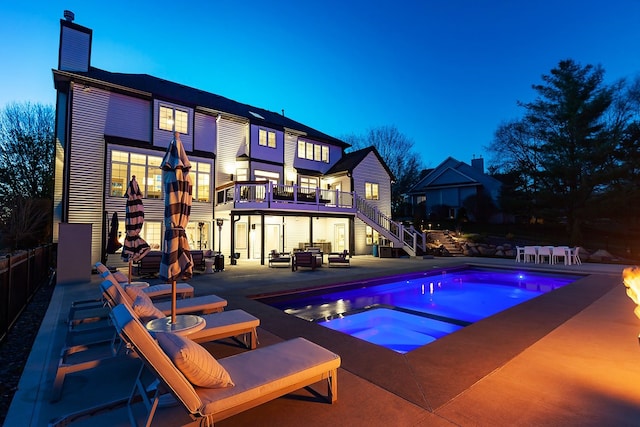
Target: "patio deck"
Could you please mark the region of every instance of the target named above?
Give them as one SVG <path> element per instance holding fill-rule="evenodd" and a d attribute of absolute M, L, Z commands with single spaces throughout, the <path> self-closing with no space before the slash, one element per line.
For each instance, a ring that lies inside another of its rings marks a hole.
<path fill-rule="evenodd" d="M 637 425 L 640 413 L 640 350 L 637 337 L 640 330 L 640 320 L 633 315 L 634 304 L 626 295 L 620 279 L 623 266 L 587 263 L 580 266 L 516 264 L 511 260 L 474 258 L 388 259 L 360 256 L 352 258 L 350 270 L 322 268 L 293 273 L 288 269 L 273 269 L 245 260 L 218 273 L 197 275 L 190 281 L 198 295 L 214 293 L 229 300 L 229 309 L 240 308 L 261 319 L 259 334 L 260 346 L 299 336 L 303 336 L 339 354 L 343 360 L 339 375 L 338 403 L 331 405 L 324 403 L 305 388 L 220 422 L 218 426 L 271 425 L 283 426 L 370 425 L 425 426 L 530 425 Z M 252 300 L 248 296 L 457 265 L 463 263 L 588 273 L 586 277 L 551 294 L 545 295 L 477 323 L 419 349 L 403 355 L 299 319 Z M 61 400 L 53 405 L 48 400 L 58 355 L 64 335 L 64 318 L 70 301 L 96 296 L 99 282 L 96 275 L 91 283 L 57 287 L 26 366 L 4 426 L 44 426 L 51 420 L 129 394 L 139 362 L 107 363 L 92 370 L 68 375 Z M 98 413 L 69 425 L 128 426 L 125 410 Z M 205 345 L 219 358 L 244 350 L 229 340 Z M 176 425 L 170 408 L 156 414 L 156 425 Z"/>

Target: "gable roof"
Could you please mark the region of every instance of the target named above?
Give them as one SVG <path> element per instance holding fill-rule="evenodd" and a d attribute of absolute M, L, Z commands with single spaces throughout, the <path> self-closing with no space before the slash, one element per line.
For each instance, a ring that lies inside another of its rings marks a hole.
<path fill-rule="evenodd" d="M 356 151 L 345 153 L 340 160 L 333 165 L 326 173 L 327 175 L 340 173 L 343 172 L 351 172 L 372 152 L 378 159 L 388 174 L 391 180 L 396 180 L 394 175 L 380 155 L 378 151 L 373 145 Z"/>
<path fill-rule="evenodd" d="M 250 123 L 285 131 L 289 129 L 302 133 L 306 137 L 326 142 L 345 148 L 351 145 L 280 114 L 260 108 L 234 101 L 225 97 L 146 74 L 115 73 L 96 68 L 91 66 L 87 72 L 53 70 L 55 86 L 66 84 L 73 79 L 82 80 L 95 85 L 103 86 L 111 90 L 125 92 L 137 92 L 139 96 L 146 96 L 195 108 L 201 107 L 247 119 Z"/>
<path fill-rule="evenodd" d="M 448 157 L 439 165 L 431 170 L 406 193 L 411 194 L 423 194 L 429 189 L 449 187 L 482 186 L 491 189 L 502 186 L 500 181 L 486 174 L 482 171 L 474 167 L 450 157 Z"/>

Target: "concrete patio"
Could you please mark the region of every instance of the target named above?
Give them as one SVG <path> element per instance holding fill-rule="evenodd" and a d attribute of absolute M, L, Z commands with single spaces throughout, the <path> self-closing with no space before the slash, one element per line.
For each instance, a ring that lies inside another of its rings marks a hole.
<path fill-rule="evenodd" d="M 198 295 L 214 293 L 229 300 L 229 308 L 241 308 L 261 319 L 259 347 L 302 335 L 340 355 L 343 362 L 338 374 L 338 403 L 329 405 L 305 388 L 215 424 L 221 426 L 263 426 L 388 425 L 400 426 L 591 425 L 637 425 L 640 418 L 640 352 L 638 337 L 640 321 L 633 313 L 635 305 L 626 295 L 620 274 L 625 266 L 589 263 L 577 266 L 517 264 L 512 260 L 475 258 L 387 259 L 364 256 L 352 258 L 351 268 L 325 268 L 293 272 L 286 268 L 270 268 L 246 260 L 213 274 L 198 274 L 190 281 Z M 247 297 L 403 273 L 445 268 L 468 263 L 476 265 L 581 272 L 585 277 L 563 288 L 466 327 L 460 331 L 403 355 L 285 314 Z M 68 375 L 60 402 L 49 403 L 49 394 L 65 332 L 64 320 L 71 301 L 98 296 L 98 275 L 91 282 L 57 287 L 24 371 L 4 426 L 44 426 L 54 419 L 129 395 L 140 362 L 135 359 L 115 359 L 91 370 Z M 128 426 L 126 410 L 119 408 L 76 420 L 69 425 Z M 217 358 L 245 351 L 230 339 L 205 345 Z M 154 425 L 176 426 L 173 407 L 157 412 Z"/>

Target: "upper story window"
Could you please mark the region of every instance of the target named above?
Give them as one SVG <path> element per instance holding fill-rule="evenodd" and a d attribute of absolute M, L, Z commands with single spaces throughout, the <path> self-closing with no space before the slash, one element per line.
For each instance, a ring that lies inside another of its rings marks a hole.
<path fill-rule="evenodd" d="M 300 178 L 300 182 L 301 192 L 313 192 L 318 186 L 318 178 L 314 177 L 307 177 L 301 176 Z"/>
<path fill-rule="evenodd" d="M 163 157 L 150 155 L 132 153 L 116 150 L 111 151 L 111 172 L 110 195 L 116 197 L 123 197 L 127 191 L 127 187 L 130 181 L 132 176 L 136 177 L 140 190 L 145 198 L 160 198 L 162 191 L 162 172 L 159 167 Z"/>
<path fill-rule="evenodd" d="M 166 106 L 159 106 L 159 130 L 176 131 L 182 134 L 188 134 L 188 114 L 186 111 Z"/>
<path fill-rule="evenodd" d="M 200 202 L 209 202 L 211 199 L 210 191 L 211 185 L 211 163 L 191 161 L 191 171 L 193 187 L 193 192 L 192 194 L 193 200 Z"/>
<path fill-rule="evenodd" d="M 365 199 L 370 200 L 379 200 L 379 185 L 376 183 L 365 182 Z"/>
<path fill-rule="evenodd" d="M 276 133 L 273 131 L 268 131 L 263 129 L 259 129 L 259 145 L 262 146 L 267 146 L 271 148 L 276 148 Z"/>
<path fill-rule="evenodd" d="M 310 142 L 302 140 L 298 140 L 298 158 L 306 159 L 320 162 L 329 163 L 329 147 L 324 145 Z"/>

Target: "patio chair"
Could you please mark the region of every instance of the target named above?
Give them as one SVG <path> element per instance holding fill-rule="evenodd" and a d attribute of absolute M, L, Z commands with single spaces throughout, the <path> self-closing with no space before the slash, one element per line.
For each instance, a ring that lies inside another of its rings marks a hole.
<path fill-rule="evenodd" d="M 350 262 L 347 250 L 342 251 L 344 252 L 330 253 L 328 257 L 328 266 L 331 267 L 337 266 L 350 267 Z"/>
<path fill-rule="evenodd" d="M 552 264 L 556 264 L 560 262 L 560 258 L 561 259 L 565 265 L 569 264 L 569 256 L 568 254 L 569 248 L 564 246 L 556 246 L 558 247 L 553 247 L 552 254 Z"/>
<path fill-rule="evenodd" d="M 581 247 L 577 246 L 575 247 L 570 249 L 569 258 L 570 256 L 570 263 L 574 265 L 580 265 L 582 264 L 580 256 L 580 251 Z"/>
<path fill-rule="evenodd" d="M 291 262 L 291 255 L 287 252 L 283 252 L 281 253 L 275 250 L 271 250 L 269 254 L 268 261 L 268 266 L 273 267 L 281 265 L 289 266 Z"/>
<path fill-rule="evenodd" d="M 255 349 L 257 344 L 257 328 L 260 323 L 259 319 L 240 309 L 234 309 L 236 310 L 224 311 L 200 315 L 205 322 L 204 328 L 188 335 L 190 339 L 197 342 L 207 342 L 224 338 L 234 338 L 249 349 Z M 133 302 L 118 290 L 114 284 L 108 281 L 104 281 L 100 285 L 106 300 L 111 307 L 121 304 L 127 305 L 137 315 L 136 304 L 142 304 L 147 306 L 138 312 L 141 313 L 152 313 L 154 309 L 149 306 L 156 306 L 151 299 L 145 298 L 144 294 L 137 294 L 142 300 L 136 298 Z M 158 311 L 156 316 L 151 316 L 157 318 L 166 316 L 165 313 Z M 238 336 L 243 336 L 243 342 L 237 339 Z M 141 318 L 145 316 L 140 315 Z"/>
<path fill-rule="evenodd" d="M 148 294 L 151 298 L 168 297 L 170 296 L 172 291 L 171 284 L 166 283 L 148 286 L 143 288 L 144 292 Z M 118 278 L 115 274 L 110 272 L 104 265 L 98 262 L 94 265 L 101 276 L 112 281 L 116 281 L 122 285 L 128 284 L 128 278 L 121 273 L 120 274 L 124 277 L 124 281 Z M 182 298 L 194 297 L 194 288 L 187 283 L 182 282 L 178 282 L 176 291 L 178 296 Z"/>
<path fill-rule="evenodd" d="M 208 314 L 223 311 L 227 305 L 227 301 L 215 295 L 206 295 L 184 299 L 180 299 L 176 301 L 176 314 Z M 136 296 L 141 293 L 145 294 L 140 288 L 134 287 L 123 288 L 118 282 L 107 281 L 113 285 L 108 295 L 115 299 L 116 295 L 131 306 L 133 305 Z M 171 315 L 171 301 L 154 301 L 153 305 L 166 315 Z M 119 303 L 119 299 L 116 303 Z"/>
<path fill-rule="evenodd" d="M 331 404 L 337 400 L 337 370 L 340 366 L 341 360 L 339 356 L 328 350 L 303 338 L 298 338 L 217 360 L 205 349 L 187 338 L 172 334 L 159 333 L 155 340 L 124 304 L 113 308 L 111 316 L 114 324 L 123 341 L 135 351 L 143 364 L 127 403 L 131 425 L 138 425 L 134 407 L 140 398 L 145 409 L 145 425 L 151 425 L 161 397 L 168 392 L 176 399 L 179 407 L 166 409 L 183 409 L 186 420 L 203 425 L 209 425 L 304 387 L 310 386 L 320 381 L 327 381 L 327 399 Z"/>
<path fill-rule="evenodd" d="M 539 264 L 545 263 L 552 264 L 552 252 L 554 248 L 549 246 L 540 246 L 537 250 L 537 263 L 541 263 Z"/>
<path fill-rule="evenodd" d="M 524 249 L 524 262 L 530 262 L 537 263 L 538 261 L 537 248 L 534 246 L 525 246 Z"/>
<path fill-rule="evenodd" d="M 525 262 L 524 247 L 522 246 L 516 246 L 516 256 L 515 261 L 516 263 Z"/>
<path fill-rule="evenodd" d="M 318 265 L 317 257 L 314 253 L 310 252 L 295 252 L 293 256 L 292 264 L 291 265 L 292 271 L 296 271 L 300 267 L 308 267 L 315 270 Z"/>

